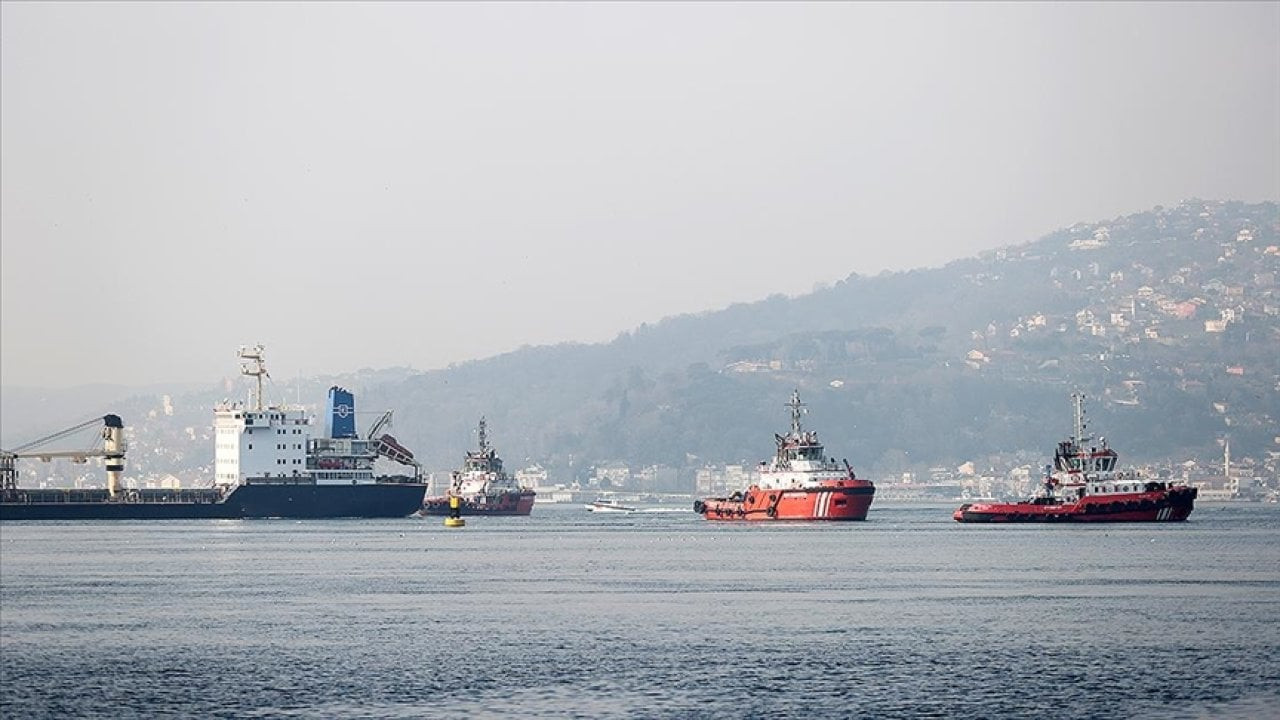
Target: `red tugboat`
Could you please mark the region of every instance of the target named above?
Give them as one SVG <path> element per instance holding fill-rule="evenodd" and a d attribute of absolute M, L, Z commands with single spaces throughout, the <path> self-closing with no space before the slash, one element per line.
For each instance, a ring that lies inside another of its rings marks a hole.
<path fill-rule="evenodd" d="M 952 516 L 957 522 L 986 523 L 1058 522 L 1149 522 L 1186 520 L 1192 511 L 1197 492 L 1196 488 L 1160 481 L 1148 481 L 1135 472 L 1116 470 L 1118 454 L 1100 437 L 1099 446 L 1090 445 L 1092 438 L 1085 435 L 1083 394 L 1072 394 L 1075 413 L 1073 437 L 1058 444 L 1052 467 L 1047 467 L 1042 492 L 1031 499 L 1012 503 L 975 503 L 962 505 Z"/>
<path fill-rule="evenodd" d="M 804 406 L 796 389 L 788 406 L 791 410 L 791 431 L 786 435 L 775 435 L 777 446 L 775 457 L 770 462 L 761 462 L 758 468 L 759 482 L 726 498 L 708 498 L 694 502 L 694 510 L 709 520 L 744 520 L 748 521 L 789 520 L 811 521 L 816 520 L 864 520 L 876 492 L 872 482 L 857 477 L 846 460 L 842 464 L 826 457 L 815 431 L 803 431 L 800 421 Z"/>
<path fill-rule="evenodd" d="M 460 500 L 461 515 L 526 516 L 530 514 L 534 503 L 535 493 L 533 489 L 519 486 L 515 480 L 504 471 L 502 461 L 487 443 L 486 422 L 482 416 L 479 423 L 479 450 L 467 452 L 463 469 L 451 473 L 451 485 L 446 495 L 426 497 L 420 514 L 431 516 L 446 516 L 451 513 L 449 498 L 456 495 Z"/>

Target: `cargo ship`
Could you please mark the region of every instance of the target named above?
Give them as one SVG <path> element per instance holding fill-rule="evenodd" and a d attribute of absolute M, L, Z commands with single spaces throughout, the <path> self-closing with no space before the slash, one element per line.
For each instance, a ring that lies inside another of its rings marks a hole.
<path fill-rule="evenodd" d="M 964 504 L 953 513 L 955 521 L 969 523 L 1097 522 L 1153 522 L 1186 520 L 1192 511 L 1197 493 L 1197 488 L 1161 480 L 1148 480 L 1135 471 L 1117 469 L 1118 453 L 1101 437 L 1096 445 L 1086 433 L 1084 395 L 1075 392 L 1072 396 L 1074 411 L 1074 434 L 1056 447 L 1053 465 L 1046 467 L 1041 490 L 1032 498 L 1015 502 L 981 502 Z"/>
<path fill-rule="evenodd" d="M 827 457 L 815 431 L 804 431 L 801 420 L 805 408 L 796 389 L 787 405 L 791 412 L 791 430 L 785 435 L 775 434 L 776 450 L 774 458 L 758 465 L 759 480 L 744 491 L 737 491 L 727 497 L 707 498 L 695 501 L 693 510 L 709 520 L 735 520 L 756 521 L 779 520 L 808 521 L 842 521 L 865 520 L 875 492 L 874 483 L 857 477 L 847 461 L 839 462 Z"/>
<path fill-rule="evenodd" d="M 391 417 L 385 412 L 362 439 L 356 431 L 353 393 L 336 386 L 329 388 L 323 436 L 311 436 L 312 417 L 302 408 L 262 404 L 262 379 L 267 376 L 262 346 L 241 349 L 242 374 L 257 378 L 257 390 L 251 401 L 222 403 L 214 408 L 215 473 L 211 487 L 186 489 L 126 489 L 121 482 L 126 449 L 121 418 L 113 414 L 103 417 L 102 450 L 75 453 L 17 449 L 0 454 L 0 520 L 79 520 L 408 517 L 420 507 L 427 488 L 412 453 L 383 431 Z M 107 480 L 105 489 L 19 489 L 15 461 L 22 458 L 105 457 Z M 374 464 L 381 457 L 413 470 L 405 475 L 374 475 Z"/>
<path fill-rule="evenodd" d="M 482 416 L 479 422 L 479 450 L 467 451 L 462 469 L 450 473 L 450 485 L 446 494 L 425 498 L 419 514 L 431 516 L 445 516 L 450 514 L 450 497 L 459 497 L 461 515 L 514 516 L 525 516 L 531 514 L 536 494 L 532 488 L 520 486 L 517 480 L 506 473 L 502 461 L 496 454 L 495 449 L 488 444 L 486 420 Z"/>

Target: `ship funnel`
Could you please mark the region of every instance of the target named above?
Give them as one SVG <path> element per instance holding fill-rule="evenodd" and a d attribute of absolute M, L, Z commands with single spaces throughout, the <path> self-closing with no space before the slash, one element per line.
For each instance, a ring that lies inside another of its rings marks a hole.
<path fill-rule="evenodd" d="M 350 391 L 337 386 L 333 386 L 329 389 L 325 419 L 325 436 L 331 438 L 339 438 L 354 439 L 358 438 L 356 430 L 354 396 Z"/>

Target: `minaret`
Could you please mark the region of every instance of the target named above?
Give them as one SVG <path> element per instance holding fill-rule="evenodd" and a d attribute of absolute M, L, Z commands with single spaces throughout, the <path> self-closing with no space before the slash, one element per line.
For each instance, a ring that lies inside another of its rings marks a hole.
<path fill-rule="evenodd" d="M 1224 442 L 1224 467 L 1225 485 L 1228 490 L 1232 490 L 1232 486 L 1230 470 L 1230 448 L 1229 437 Z"/>

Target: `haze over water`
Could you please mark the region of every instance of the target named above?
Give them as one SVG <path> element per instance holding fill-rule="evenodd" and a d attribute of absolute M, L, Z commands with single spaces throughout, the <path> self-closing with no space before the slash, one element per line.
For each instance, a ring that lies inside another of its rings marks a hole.
<path fill-rule="evenodd" d="M 1076 222 L 1091 222 L 1195 198 L 1253 201 L 1280 199 L 1280 7 L 1275 3 L 408 3 L 4 3 L 0 15 L 0 385 L 24 387 L 205 382 L 224 376 L 230 347 L 265 342 L 279 367 L 307 376 L 391 366 L 438 368 L 531 345 L 606 341 L 643 323 L 812 289 L 850 276 L 943 263 L 1033 239 Z"/>
<path fill-rule="evenodd" d="M 864 523 L 741 525 L 709 524 L 686 510 L 601 517 L 576 506 L 539 506 L 529 518 L 472 518 L 461 532 L 444 530 L 438 519 L 379 521 L 259 521 L 115 523 L 6 523 L 0 528 L 1 715 L 8 717 L 628 717 L 1276 717 L 1280 703 L 1280 627 L 1273 614 L 1280 587 L 1280 513 L 1274 506 L 1200 506 L 1189 523 L 1100 526 L 964 526 L 949 520 L 950 507 L 881 504 Z"/>

